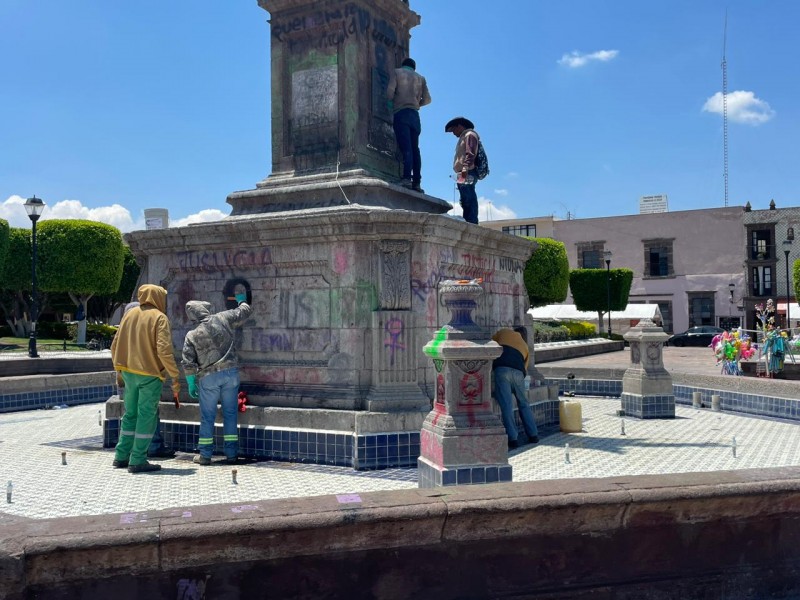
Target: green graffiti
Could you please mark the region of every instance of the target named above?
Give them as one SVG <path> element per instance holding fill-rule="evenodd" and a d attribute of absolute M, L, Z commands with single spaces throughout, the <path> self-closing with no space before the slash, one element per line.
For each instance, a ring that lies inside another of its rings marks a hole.
<path fill-rule="evenodd" d="M 429 344 L 424 347 L 424 353 L 432 357 L 439 357 L 439 348 L 443 342 L 447 340 L 447 331 L 446 326 L 444 326 L 435 333 L 434 338 Z"/>

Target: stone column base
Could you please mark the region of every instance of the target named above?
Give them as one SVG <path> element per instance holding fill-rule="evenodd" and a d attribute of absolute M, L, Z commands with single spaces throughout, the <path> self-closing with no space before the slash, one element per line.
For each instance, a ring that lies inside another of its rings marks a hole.
<path fill-rule="evenodd" d="M 627 393 L 623 392 L 621 396 L 621 405 L 624 415 L 643 419 L 664 418 L 675 418 L 675 400 L 674 395 L 642 395 Z"/>
<path fill-rule="evenodd" d="M 512 482 L 512 467 L 508 464 L 502 464 L 460 465 L 456 468 L 440 467 L 423 457 L 419 457 L 417 465 L 419 488 L 430 488 L 461 485 L 469 485 L 506 482 Z"/>

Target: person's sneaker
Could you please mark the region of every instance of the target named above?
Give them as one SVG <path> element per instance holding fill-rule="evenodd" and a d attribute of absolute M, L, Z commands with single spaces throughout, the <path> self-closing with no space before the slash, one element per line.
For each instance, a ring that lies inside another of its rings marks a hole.
<path fill-rule="evenodd" d="M 205 466 L 207 466 L 211 464 L 211 459 L 203 456 L 202 455 L 198 455 L 193 458 L 193 463 Z"/>
<path fill-rule="evenodd" d="M 114 459 L 111 465 L 115 468 L 120 468 L 118 469 L 126 468 L 129 466 L 129 462 L 126 460 L 120 460 Z"/>
<path fill-rule="evenodd" d="M 148 457 L 153 458 L 162 458 L 167 459 L 174 458 L 177 452 L 173 449 L 165 447 L 162 447 L 152 452 L 148 452 Z"/>
<path fill-rule="evenodd" d="M 136 465 L 129 465 L 127 469 L 129 473 L 133 473 L 150 472 L 157 471 L 161 469 L 161 465 L 146 462 Z"/>
<path fill-rule="evenodd" d="M 537 436 L 531 436 L 533 437 L 529 437 L 529 443 L 534 444 L 538 443 L 539 441 L 539 437 Z"/>

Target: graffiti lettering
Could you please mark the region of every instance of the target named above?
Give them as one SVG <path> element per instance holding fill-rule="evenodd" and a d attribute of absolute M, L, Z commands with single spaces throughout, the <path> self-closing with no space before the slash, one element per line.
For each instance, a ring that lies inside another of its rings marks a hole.
<path fill-rule="evenodd" d="M 293 351 L 292 339 L 286 333 L 274 332 L 265 332 L 265 333 L 253 335 L 253 344 L 254 348 L 263 352 L 276 352 Z"/>
<path fill-rule="evenodd" d="M 176 253 L 176 259 L 180 270 L 184 272 L 195 271 L 200 271 L 209 273 L 265 266 L 273 264 L 269 247 L 257 250 L 248 251 L 242 250 L 236 251 L 232 250 L 208 252 L 198 252 L 188 251 Z"/>

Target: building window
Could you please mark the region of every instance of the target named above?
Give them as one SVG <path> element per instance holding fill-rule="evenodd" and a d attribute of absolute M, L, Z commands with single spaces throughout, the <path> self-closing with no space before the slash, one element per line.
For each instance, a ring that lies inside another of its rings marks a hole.
<path fill-rule="evenodd" d="M 506 226 L 502 227 L 502 232 L 512 235 L 526 237 L 536 237 L 536 227 L 535 223 L 530 225 L 526 225 Z"/>
<path fill-rule="evenodd" d="M 772 267 L 764 266 L 757 266 L 752 268 L 752 295 L 758 297 L 769 296 L 773 294 L 773 276 Z"/>
<path fill-rule="evenodd" d="M 769 229 L 763 229 L 759 230 L 751 230 L 751 239 L 750 256 L 751 260 L 759 260 L 772 259 L 773 257 L 772 231 Z"/>
<path fill-rule="evenodd" d="M 713 293 L 707 292 L 698 292 L 694 293 L 689 293 L 689 327 L 707 325 L 714 326 L 716 321 L 714 310 L 714 297 Z"/>
<path fill-rule="evenodd" d="M 644 240 L 645 260 L 644 271 L 645 277 L 668 277 L 673 275 L 673 239 L 660 239 L 656 240 Z"/>
<path fill-rule="evenodd" d="M 605 241 L 593 241 L 591 242 L 581 242 L 577 243 L 577 251 L 578 263 L 577 268 L 592 269 L 604 268 L 603 253 L 605 249 Z"/>
<path fill-rule="evenodd" d="M 662 319 L 662 326 L 663 330 L 667 333 L 673 333 L 672 306 L 672 301 L 659 301 L 657 303 Z"/>
<path fill-rule="evenodd" d="M 601 255 L 600 251 L 596 250 L 586 250 L 582 252 L 582 268 L 589 269 L 597 269 L 602 268 L 602 262 Z"/>

